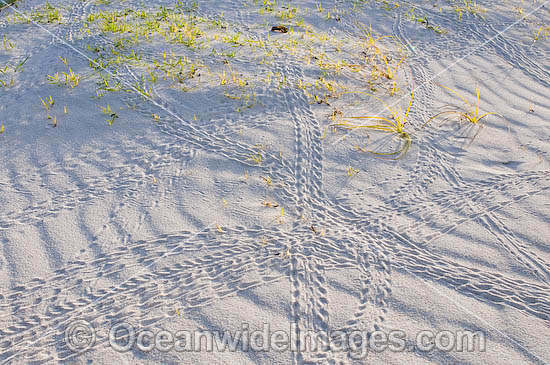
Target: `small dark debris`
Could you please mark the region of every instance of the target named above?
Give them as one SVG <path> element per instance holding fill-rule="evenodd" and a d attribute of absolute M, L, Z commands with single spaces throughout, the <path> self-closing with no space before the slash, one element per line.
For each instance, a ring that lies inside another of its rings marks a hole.
<path fill-rule="evenodd" d="M 273 26 L 271 30 L 273 32 L 284 33 L 288 33 L 289 30 L 288 27 L 284 26 Z"/>

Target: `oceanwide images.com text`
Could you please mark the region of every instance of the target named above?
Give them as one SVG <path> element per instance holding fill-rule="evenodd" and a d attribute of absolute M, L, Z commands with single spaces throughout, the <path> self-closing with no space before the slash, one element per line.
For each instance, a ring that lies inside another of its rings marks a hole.
<path fill-rule="evenodd" d="M 251 329 L 248 323 L 243 323 L 238 330 L 230 331 L 186 330 L 172 331 L 160 329 L 137 329 L 130 323 L 122 322 L 110 327 L 108 334 L 108 345 L 116 351 L 121 352 L 136 350 L 143 352 L 150 352 L 154 350 L 162 352 L 247 352 L 274 351 L 283 352 L 287 351 L 298 352 L 348 352 L 352 358 L 359 359 L 365 358 L 369 352 L 377 352 L 390 351 L 395 352 L 414 351 L 427 352 L 434 351 L 453 352 L 482 352 L 486 350 L 485 334 L 480 331 L 438 331 L 426 330 L 420 331 L 412 338 L 401 330 L 367 332 L 358 330 L 310 331 L 301 331 L 295 323 L 291 323 L 289 330 L 272 330 L 270 324 L 264 323 L 260 329 Z M 65 342 L 71 351 L 82 352 L 94 347 L 96 340 L 96 330 L 90 322 L 79 320 L 70 324 L 65 331 Z"/>

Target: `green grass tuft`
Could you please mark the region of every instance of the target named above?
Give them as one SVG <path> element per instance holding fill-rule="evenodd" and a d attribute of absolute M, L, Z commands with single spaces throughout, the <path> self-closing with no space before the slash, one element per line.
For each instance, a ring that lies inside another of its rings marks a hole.
<path fill-rule="evenodd" d="M 390 107 L 386 102 L 374 95 L 363 92 L 347 92 L 350 93 L 359 93 L 371 96 L 382 103 L 391 114 L 391 117 L 371 116 L 345 117 L 345 119 L 365 119 L 377 121 L 379 123 L 375 124 L 358 125 L 345 122 L 332 124 L 332 126 L 345 128 L 350 130 L 357 129 L 369 129 L 393 134 L 403 140 L 403 145 L 397 151 L 391 152 L 379 152 L 366 149 L 363 151 L 383 156 L 395 156 L 395 160 L 404 156 L 410 148 L 412 141 L 410 135 L 404 128 L 406 124 L 407 120 L 414 97 L 414 81 L 412 87 L 411 98 L 404 116 L 401 110 L 399 112 L 394 108 Z"/>

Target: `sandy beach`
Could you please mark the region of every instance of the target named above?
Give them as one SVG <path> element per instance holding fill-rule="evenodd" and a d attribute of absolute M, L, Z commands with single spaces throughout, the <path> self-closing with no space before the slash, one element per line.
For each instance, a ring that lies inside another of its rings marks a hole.
<path fill-rule="evenodd" d="M 550 1 L 434 0 L 236 1 L 0 0 L 0 364 L 550 364 L 550 129 L 544 129 L 550 122 Z"/>

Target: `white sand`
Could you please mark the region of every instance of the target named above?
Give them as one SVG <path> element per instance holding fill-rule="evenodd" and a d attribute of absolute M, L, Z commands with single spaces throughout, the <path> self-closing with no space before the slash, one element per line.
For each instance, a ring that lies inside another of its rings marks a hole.
<path fill-rule="evenodd" d="M 148 13 L 170 34 L 158 8 L 163 5 L 172 16 L 179 11 L 195 17 L 203 48 L 168 42 L 154 30 L 119 49 L 115 45 L 119 35 L 100 29 L 99 13 L 144 8 L 142 1 L 55 0 L 47 10 L 42 1 L 20 0 L 17 7 L 0 11 L 0 34 L 6 38 L 0 48 L 0 127 L 0 354 L 1 363 L 212 364 L 367 363 L 387 364 L 468 363 L 493 364 L 550 363 L 550 178 L 549 163 L 550 27 L 550 5 L 540 1 L 477 1 L 485 12 L 457 1 L 415 1 L 414 21 L 411 16 L 412 2 L 348 1 L 278 1 L 270 12 L 261 1 L 191 1 L 177 8 L 174 1 L 146 1 Z M 482 331 L 486 337 L 486 351 L 385 351 L 354 360 L 352 350 L 287 351 L 140 351 L 116 352 L 109 343 L 108 330 L 116 323 L 131 323 L 137 330 L 238 331 L 247 323 L 250 332 L 269 324 L 269 331 L 359 331 L 363 332 L 403 330 L 411 347 L 419 331 Z M 398 109 L 407 110 L 413 80 L 416 90 L 405 128 L 413 140 L 409 150 L 396 160 L 363 151 L 392 152 L 402 147 L 404 140 L 383 132 L 328 127 L 334 122 L 377 124 L 374 120 L 341 119 L 346 116 L 390 116 L 380 100 L 348 91 L 370 92 Z M 454 89 L 475 105 L 476 87 L 481 87 L 480 113 L 498 112 L 473 125 L 452 115 L 424 124 L 448 105 L 463 110 L 464 102 L 438 84 Z M 198 68 L 194 75 L 187 64 L 183 84 L 168 78 L 152 82 L 145 67 L 186 56 Z M 95 343 L 81 353 L 73 351 L 64 337 L 76 320 L 85 320 L 95 328 Z M 133 49 L 140 60 L 108 65 L 102 73 L 123 90 L 98 94 L 102 81 L 89 63 L 114 59 L 113 51 L 129 56 Z M 373 59 L 384 70 L 382 54 L 389 56 L 392 67 L 406 54 L 395 75 L 397 92 L 390 97 L 391 79 L 372 79 Z M 50 84 L 46 78 L 70 69 L 81 76 L 77 87 Z M 45 13 L 58 9 L 62 23 L 24 23 L 31 12 Z M 377 35 L 394 35 L 379 41 L 380 54 L 367 47 L 360 23 Z M 345 61 L 339 74 L 328 65 L 323 79 L 336 85 L 333 92 L 319 80 L 326 64 Z M 143 98 L 134 90 L 141 77 L 152 95 Z M 293 33 L 269 32 L 273 25 L 289 24 Z M 129 12 L 125 21 L 135 30 L 140 17 Z M 282 19 L 278 14 L 297 8 L 294 19 Z M 55 104 L 47 111 L 40 100 L 51 96 Z M 320 105 L 312 98 L 333 94 Z M 417 19 L 427 17 L 430 29 Z M 112 126 L 106 121 L 116 112 Z"/>

